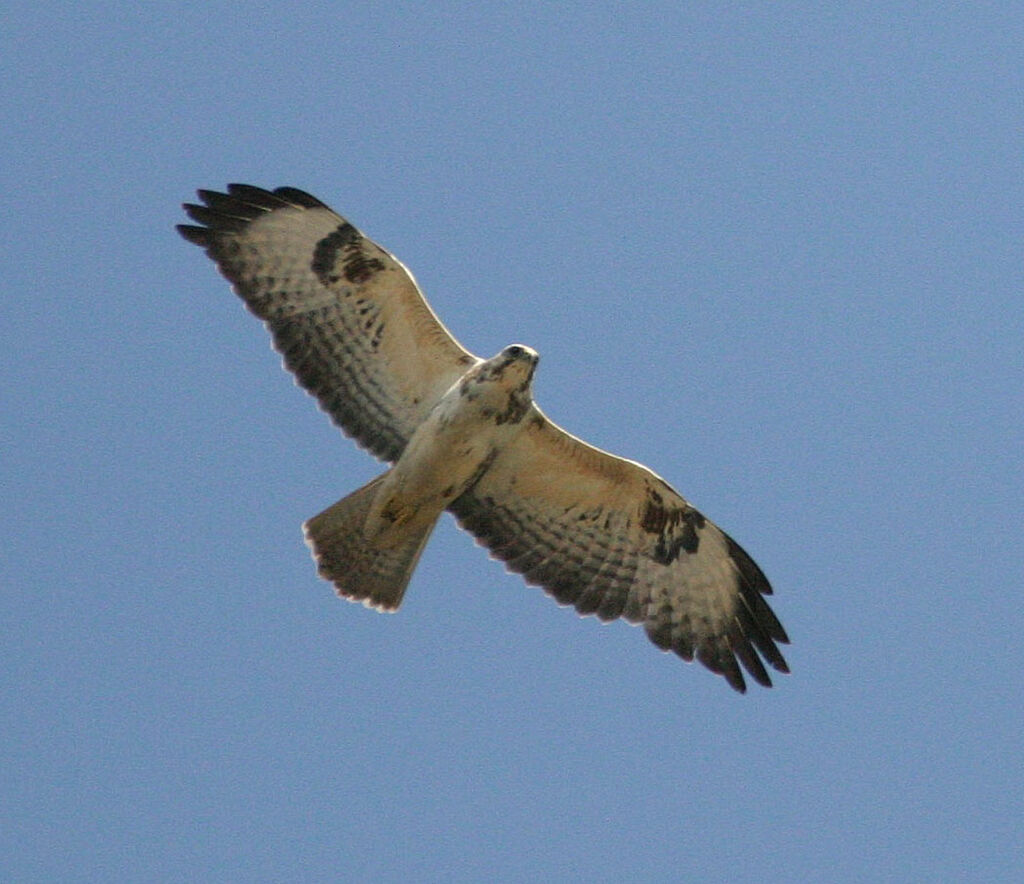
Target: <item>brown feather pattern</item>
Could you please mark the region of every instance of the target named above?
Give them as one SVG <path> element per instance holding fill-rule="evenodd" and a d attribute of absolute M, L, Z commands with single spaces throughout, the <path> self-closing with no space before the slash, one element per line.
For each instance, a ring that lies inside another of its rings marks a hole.
<path fill-rule="evenodd" d="M 742 548 L 646 467 L 595 448 L 557 427 L 526 397 L 511 403 L 502 421 L 523 423 L 523 431 L 485 460 L 466 491 L 448 506 L 458 522 L 507 567 L 581 614 L 640 623 L 655 646 L 701 663 L 741 691 L 745 690 L 744 670 L 760 685 L 772 685 L 765 664 L 784 673 L 789 669 L 777 645 L 789 639 L 765 598 L 772 591 L 764 574 Z M 231 183 L 225 192 L 199 190 L 200 202 L 184 206 L 194 224 L 178 226 L 183 237 L 205 249 L 249 309 L 266 324 L 286 366 L 347 434 L 383 460 L 395 462 L 443 394 L 480 360 L 459 345 L 429 307 L 406 268 L 315 197 L 289 186 L 271 190 Z M 352 585 L 350 564 L 362 560 L 358 539 L 346 533 L 370 504 L 373 483 L 306 523 L 321 572 L 347 597 L 366 600 L 382 609 L 396 608 L 426 536 L 414 539 L 385 562 L 362 562 L 372 588 Z"/>

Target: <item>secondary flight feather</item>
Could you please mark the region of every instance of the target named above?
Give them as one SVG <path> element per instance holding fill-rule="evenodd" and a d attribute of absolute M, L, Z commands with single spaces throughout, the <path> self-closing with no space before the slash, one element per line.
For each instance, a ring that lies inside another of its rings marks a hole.
<path fill-rule="evenodd" d="M 263 189 L 232 183 L 225 193 L 199 190 L 200 203 L 184 205 L 194 224 L 177 226 L 183 237 L 205 249 L 249 309 L 266 324 L 287 367 L 345 433 L 392 467 L 307 522 L 304 530 L 320 572 L 343 597 L 385 611 L 397 610 L 420 555 L 440 515 L 447 510 L 506 566 L 580 613 L 643 624 L 652 643 L 689 661 L 696 659 L 744 692 L 744 670 L 764 687 L 772 684 L 765 665 L 789 672 L 778 646 L 789 638 L 764 598 L 772 589 L 758 566 L 736 543 L 647 467 L 588 445 L 551 422 L 533 401 L 532 382 L 539 356 L 527 346 L 511 345 L 487 361 L 464 350 L 432 311 L 406 268 L 318 199 L 294 188 Z"/>

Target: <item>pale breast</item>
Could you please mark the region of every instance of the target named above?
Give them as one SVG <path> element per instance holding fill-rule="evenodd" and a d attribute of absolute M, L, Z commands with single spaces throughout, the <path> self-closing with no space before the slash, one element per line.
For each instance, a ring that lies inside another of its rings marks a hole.
<path fill-rule="evenodd" d="M 522 419 L 531 403 L 528 391 L 510 389 L 499 381 L 474 377 L 472 370 L 443 396 L 427 418 L 414 432 L 396 465 L 385 477 L 367 523 L 367 533 L 373 537 L 393 525 L 434 518 L 444 508 L 476 483 L 503 448 L 517 436 L 522 427 Z"/>

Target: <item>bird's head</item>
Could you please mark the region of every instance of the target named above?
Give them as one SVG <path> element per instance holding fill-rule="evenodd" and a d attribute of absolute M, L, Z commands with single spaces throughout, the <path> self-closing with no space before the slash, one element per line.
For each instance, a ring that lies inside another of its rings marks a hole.
<path fill-rule="evenodd" d="M 500 379 L 507 388 L 521 388 L 528 387 L 532 381 L 533 375 L 539 360 L 539 354 L 530 347 L 519 344 L 514 344 L 506 347 L 498 354 L 487 361 L 490 376 L 494 379 Z"/>
<path fill-rule="evenodd" d="M 532 401 L 532 379 L 539 357 L 536 351 L 523 345 L 510 345 L 494 356 L 478 364 L 464 375 L 458 385 L 459 395 L 478 402 L 483 408 L 492 410 L 503 415 L 507 412 L 522 416 Z"/>

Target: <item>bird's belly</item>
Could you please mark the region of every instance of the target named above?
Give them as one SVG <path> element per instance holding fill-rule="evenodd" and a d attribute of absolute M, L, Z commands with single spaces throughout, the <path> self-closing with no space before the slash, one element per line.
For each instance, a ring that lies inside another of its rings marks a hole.
<path fill-rule="evenodd" d="M 382 537 L 393 526 L 408 526 L 411 522 L 432 520 L 453 500 L 465 491 L 482 473 L 495 455 L 502 440 L 487 428 L 473 428 L 469 426 L 430 426 L 430 422 L 416 431 L 399 460 L 385 477 L 367 519 L 365 531 L 368 537 Z"/>

